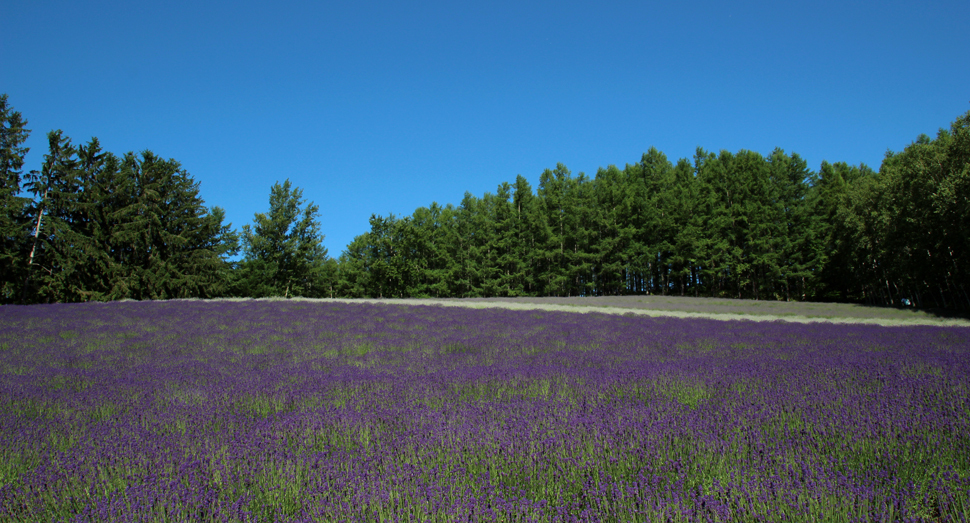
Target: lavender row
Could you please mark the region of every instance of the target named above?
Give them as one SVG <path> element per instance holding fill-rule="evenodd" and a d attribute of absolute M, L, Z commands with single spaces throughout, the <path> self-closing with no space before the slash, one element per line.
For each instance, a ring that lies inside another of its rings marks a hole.
<path fill-rule="evenodd" d="M 970 328 L 892 327 L 712 321 L 493 309 L 298 302 L 205 302 L 185 301 L 0 307 L 0 521 L 734 521 L 967 521 L 970 509 Z"/>

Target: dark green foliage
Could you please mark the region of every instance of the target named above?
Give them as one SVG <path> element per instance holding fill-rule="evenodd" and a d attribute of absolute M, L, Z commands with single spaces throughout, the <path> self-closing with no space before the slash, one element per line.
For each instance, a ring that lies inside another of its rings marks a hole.
<path fill-rule="evenodd" d="M 511 185 L 506 182 L 499 185 L 496 195 L 486 194 L 485 203 L 488 212 L 487 216 L 491 226 L 486 228 L 490 233 L 485 246 L 484 263 L 483 294 L 491 296 L 514 296 L 519 294 L 512 289 L 513 283 L 520 268 L 520 264 L 515 255 L 516 247 L 515 215 L 513 211 L 511 199 Z"/>
<path fill-rule="evenodd" d="M 449 205 L 443 208 L 434 201 L 428 208 L 422 207 L 416 210 L 412 216 L 411 222 L 414 232 L 414 253 L 417 263 L 416 270 L 418 278 L 414 286 L 412 296 L 421 297 L 442 297 L 452 295 L 446 273 L 450 265 L 450 257 L 446 249 L 447 243 L 445 236 L 447 232 L 446 226 L 454 211 L 453 207 Z"/>
<path fill-rule="evenodd" d="M 24 120 L 6 106 L 7 95 L 0 97 L 2 140 L 0 151 L 3 212 L 0 221 L 4 249 L 0 253 L 0 302 L 67 302 L 126 299 L 157 299 L 220 296 L 226 294 L 230 266 L 227 258 L 235 254 L 237 241 L 230 225 L 223 225 L 224 212 L 217 207 L 210 214 L 198 194 L 198 185 L 175 160 L 164 160 L 145 150 L 138 158 L 131 152 L 120 158 L 103 150 L 95 137 L 86 145 L 76 146 L 59 130 L 48 133 L 49 146 L 40 170 L 21 173 L 27 149 L 20 146 L 27 134 Z M 19 195 L 21 189 L 34 196 L 28 199 Z"/>
<path fill-rule="evenodd" d="M 624 197 L 624 173 L 611 164 L 607 169 L 599 169 L 594 180 L 595 211 L 593 236 L 592 240 L 595 246 L 593 262 L 598 270 L 594 270 L 596 281 L 594 292 L 598 289 L 603 295 L 612 295 L 625 294 L 627 268 L 625 252 L 629 244 L 633 232 L 624 227 L 626 212 Z"/>
<path fill-rule="evenodd" d="M 32 171 L 27 175 L 25 187 L 35 198 L 27 213 L 32 217 L 33 234 L 27 258 L 27 268 L 22 293 L 22 300 L 49 302 L 64 301 L 69 291 L 58 284 L 57 280 L 66 272 L 72 272 L 74 262 L 65 267 L 57 262 L 63 263 L 64 250 L 57 251 L 54 243 L 60 243 L 69 249 L 74 240 L 71 228 L 72 213 L 80 189 L 77 178 L 78 170 L 76 151 L 68 137 L 64 136 L 62 130 L 48 132 L 49 148 L 41 171 Z"/>
<path fill-rule="evenodd" d="M 157 299 L 219 296 L 226 292 L 225 256 L 233 254 L 233 236 L 222 223 L 223 212 L 208 213 L 198 195 L 198 183 L 172 159 L 164 160 L 145 150 L 138 159 L 130 152 L 120 161 L 121 167 L 115 181 L 123 195 L 108 218 L 113 223 L 111 236 L 114 267 L 107 298 Z"/>
<path fill-rule="evenodd" d="M 242 247 L 245 257 L 240 264 L 235 294 L 254 297 L 275 296 L 296 296 L 321 297 L 332 293 L 332 280 L 333 266 L 327 264 L 327 250 L 322 244 L 323 238 L 318 220 L 319 207 L 312 202 L 307 203 L 302 197 L 302 189 L 293 187 L 288 179 L 282 185 L 278 182 L 271 188 L 269 214 L 255 213 L 253 226 L 244 225 L 242 236 Z"/>
<path fill-rule="evenodd" d="M 949 130 L 941 129 L 934 140 L 923 134 L 900 153 L 888 153 L 878 174 L 867 170 L 856 172 L 839 165 L 823 167 L 822 181 L 829 175 L 833 180 L 824 185 L 829 219 L 830 258 L 825 266 L 827 290 L 835 297 L 872 303 L 896 305 L 908 303 L 923 307 L 940 307 L 954 309 L 970 309 L 970 247 L 967 232 L 970 218 L 970 112 L 954 121 Z"/>
<path fill-rule="evenodd" d="M 776 283 L 783 288 L 785 299 L 805 299 L 808 294 L 807 282 L 813 280 L 813 268 L 820 266 L 821 250 L 821 241 L 817 235 L 820 221 L 815 209 L 818 204 L 818 192 L 813 190 L 817 180 L 816 174 L 809 170 L 805 161 L 796 154 L 788 155 L 780 149 L 776 149 L 768 159 L 771 182 L 777 191 L 776 207 L 781 222 L 777 245 L 778 253 Z"/>
<path fill-rule="evenodd" d="M 539 200 L 534 194 L 530 185 L 523 176 L 517 175 L 515 183 L 512 204 L 515 221 L 514 229 L 515 233 L 515 240 L 514 247 L 519 269 L 512 279 L 512 286 L 517 295 L 536 296 L 539 292 L 539 279 L 537 268 L 541 266 L 541 250 L 540 246 L 544 244 L 549 233 L 547 224 L 541 211 Z"/>
<path fill-rule="evenodd" d="M 631 237 L 627 259 L 630 266 L 629 282 L 632 293 L 643 293 L 668 294 L 671 290 L 671 251 L 676 229 L 675 216 L 670 210 L 673 199 L 674 184 L 672 167 L 666 156 L 654 147 L 641 157 L 641 163 L 627 166 L 625 170 L 630 186 L 626 207 L 630 214 L 625 228 L 629 229 Z"/>
<path fill-rule="evenodd" d="M 874 253 L 871 249 L 874 237 L 871 220 L 875 215 L 865 209 L 879 209 L 880 202 L 872 197 L 878 196 L 878 191 L 873 191 L 879 183 L 876 173 L 864 165 L 860 167 L 850 166 L 841 162 L 834 164 L 823 162 L 815 188 L 819 196 L 819 205 L 816 211 L 821 217 L 819 235 L 823 246 L 818 266 L 820 274 L 817 293 L 821 299 L 845 301 L 855 299 L 861 295 L 859 275 L 867 264 L 872 265 Z"/>
<path fill-rule="evenodd" d="M 418 240 L 424 237 L 427 231 L 420 231 L 410 225 L 410 219 L 399 220 L 392 214 L 387 217 L 372 215 L 370 219 L 371 231 L 355 238 L 341 258 L 340 271 L 342 294 L 354 297 L 402 297 L 417 289 L 419 283 L 414 281 L 412 275 L 421 263 L 420 254 L 426 247 L 418 245 Z"/>
<path fill-rule="evenodd" d="M 699 211 L 702 203 L 698 200 L 700 183 L 695 179 L 693 166 L 687 159 L 681 159 L 673 169 L 672 206 L 670 210 L 677 225 L 673 238 L 673 253 L 670 259 L 674 266 L 673 280 L 680 295 L 691 294 L 698 296 L 700 285 L 700 263 L 702 259 L 702 248 L 704 217 Z"/>
<path fill-rule="evenodd" d="M 1 95 L 0 102 L 0 303 L 236 296 L 393 297 L 609 296 L 631 294 L 682 295 L 779 300 L 821 300 L 970 310 L 970 124 L 969 112 L 932 138 L 922 135 L 902 152 L 888 153 L 878 173 L 865 166 L 823 162 L 817 174 L 796 154 L 777 149 L 767 156 L 747 150 L 711 152 L 698 148 L 692 158 L 673 162 L 653 147 L 637 163 L 598 169 L 594 178 L 573 174 L 562 163 L 541 173 L 536 193 L 522 175 L 479 198 L 467 192 L 458 206 L 432 204 L 404 217 L 371 215 L 369 231 L 355 238 L 337 260 L 328 258 L 319 229 L 317 205 L 303 201 L 302 191 L 287 182 L 271 187 L 269 214 L 258 213 L 240 237 L 224 221 L 225 213 L 217 206 L 207 211 L 198 195 L 198 184 L 173 160 L 164 160 L 149 152 L 118 157 L 103 151 L 96 139 L 77 147 L 60 131 L 49 132 L 49 149 L 40 170 L 24 172 L 26 122 Z M 244 260 L 230 262 L 241 247 Z"/>
<path fill-rule="evenodd" d="M 174 160 L 163 160 L 147 150 L 137 157 L 131 152 L 120 158 L 102 151 L 96 138 L 86 146 L 74 147 L 60 131 L 50 133 L 50 151 L 46 157 L 43 171 L 30 177 L 28 189 L 38 197 L 32 211 L 36 235 L 32 242 L 28 301 L 52 302 L 129 299 L 159 299 L 220 296 L 225 293 L 228 274 L 225 256 L 233 254 L 233 234 L 222 223 L 224 213 L 218 208 L 210 215 L 198 195 L 198 183 Z"/>
<path fill-rule="evenodd" d="M 372 217 L 371 231 L 355 239 L 338 263 L 338 295 L 388 297 L 588 296 L 634 294 L 667 294 L 781 300 L 837 300 L 889 305 L 909 304 L 961 308 L 970 306 L 966 276 L 970 253 L 967 237 L 970 183 L 970 112 L 933 140 L 923 137 L 900 154 L 889 154 L 879 173 L 863 166 L 824 162 L 816 174 L 799 155 L 776 149 L 767 157 L 752 151 L 711 153 L 699 148 L 691 161 L 682 158 L 675 165 L 653 147 L 636 164 L 599 169 L 594 179 L 572 175 L 564 165 L 542 172 L 536 195 L 522 176 L 479 198 L 467 193 L 458 207 L 431 205 L 404 219 Z"/>
<path fill-rule="evenodd" d="M 545 170 L 540 176 L 540 182 L 537 195 L 542 205 L 547 226 L 547 235 L 544 247 L 543 265 L 539 277 L 543 295 L 556 296 L 574 295 L 571 274 L 576 252 L 575 246 L 579 215 L 579 210 L 576 191 L 577 184 L 585 182 L 585 178 L 573 179 L 567 167 L 559 162 L 555 170 Z"/>
<path fill-rule="evenodd" d="M 26 265 L 23 261 L 23 254 L 27 247 L 28 229 L 28 218 L 26 212 L 28 199 L 20 196 L 25 157 L 29 149 L 23 145 L 30 132 L 26 127 L 27 123 L 21 114 L 8 105 L 8 96 L 3 93 L 0 97 L 0 303 L 12 303 L 20 298 L 20 288 L 25 277 Z"/>

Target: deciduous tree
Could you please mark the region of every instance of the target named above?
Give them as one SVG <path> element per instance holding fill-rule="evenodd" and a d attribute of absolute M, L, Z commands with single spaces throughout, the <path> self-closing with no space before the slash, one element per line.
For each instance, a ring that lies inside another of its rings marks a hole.
<path fill-rule="evenodd" d="M 313 203 L 304 201 L 302 189 L 294 187 L 287 179 L 283 184 L 275 183 L 270 191 L 270 208 L 268 213 L 255 213 L 253 226 L 244 225 L 242 236 L 242 247 L 244 254 L 237 292 L 254 297 L 267 296 L 321 296 L 329 292 L 329 285 L 325 281 L 327 251 L 322 243 L 324 236 L 320 234 L 319 207 Z"/>

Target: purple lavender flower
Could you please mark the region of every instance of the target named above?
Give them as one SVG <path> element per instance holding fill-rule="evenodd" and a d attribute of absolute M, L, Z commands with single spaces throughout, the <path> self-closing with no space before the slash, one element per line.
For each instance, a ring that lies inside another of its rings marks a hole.
<path fill-rule="evenodd" d="M 491 309 L 280 301 L 177 301 L 0 307 L 0 521 L 110 521 L 636 521 L 833 520 L 966 521 L 970 507 L 970 328 L 736 322 Z"/>

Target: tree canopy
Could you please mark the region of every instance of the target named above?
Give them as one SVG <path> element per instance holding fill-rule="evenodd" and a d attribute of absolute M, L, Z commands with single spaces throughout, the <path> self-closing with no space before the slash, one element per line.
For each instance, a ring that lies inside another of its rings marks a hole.
<path fill-rule="evenodd" d="M 0 303 L 10 302 L 19 298 L 19 290 L 26 267 L 22 262 L 24 253 L 27 224 L 26 208 L 30 200 L 21 196 L 23 169 L 28 148 L 23 146 L 31 131 L 26 128 L 27 121 L 9 105 L 7 95 L 3 93 L 0 97 L 0 210 L 0 270 Z"/>
<path fill-rule="evenodd" d="M 307 203 L 302 197 L 302 189 L 293 187 L 287 179 L 283 184 L 275 183 L 270 190 L 270 208 L 268 213 L 255 213 L 253 226 L 244 225 L 241 239 L 245 259 L 240 263 L 238 279 L 234 290 L 237 294 L 254 297 L 275 296 L 306 296 L 315 297 L 323 295 L 326 288 L 329 293 L 329 283 L 327 277 L 327 250 L 322 244 L 324 236 L 320 234 L 319 207 L 312 202 Z"/>
<path fill-rule="evenodd" d="M 26 149 L 18 146 L 26 135 L 21 117 L 7 108 L 5 95 L 3 101 L 3 190 L 0 194 L 4 247 L 0 260 L 4 265 L 1 299 L 5 303 L 35 303 L 130 299 L 158 299 L 224 296 L 228 290 L 229 259 L 235 252 L 235 237 L 230 224 L 223 225 L 224 212 L 217 206 L 210 211 L 199 196 L 199 184 L 173 159 L 165 160 L 149 151 L 118 156 L 104 151 L 96 138 L 78 147 L 60 130 L 48 132 L 48 149 L 40 169 L 20 175 Z"/>
<path fill-rule="evenodd" d="M 781 300 L 835 300 L 898 306 L 970 309 L 968 224 L 970 205 L 970 116 L 967 112 L 934 139 L 922 135 L 902 152 L 888 154 L 878 172 L 866 166 L 824 162 L 815 173 L 798 154 L 776 149 L 767 157 L 749 150 L 709 152 L 699 148 L 693 158 L 673 162 L 653 147 L 636 163 L 599 169 L 593 178 L 573 174 L 562 163 L 541 173 L 535 193 L 522 176 L 479 198 L 467 192 L 458 206 L 432 204 L 404 217 L 372 215 L 371 230 L 357 237 L 340 258 L 339 283 L 342 295 L 379 297 L 580 296 L 628 294 L 663 294 Z"/>
<path fill-rule="evenodd" d="M 970 123 L 970 111 L 931 138 L 922 134 L 901 152 L 888 152 L 879 169 L 826 161 L 814 172 L 798 154 L 776 149 L 766 156 L 750 150 L 710 152 L 698 147 L 692 158 L 672 160 L 652 146 L 636 163 L 600 168 L 594 175 L 574 174 L 562 163 L 541 172 L 535 190 L 521 174 L 479 197 L 466 192 L 457 205 L 432 203 L 406 216 L 372 214 L 368 230 L 357 236 L 336 259 L 329 259 L 319 221 L 319 208 L 288 180 L 271 186 L 268 212 L 259 214 L 237 234 L 219 207 L 207 208 L 199 195 L 199 184 L 176 162 L 147 151 L 119 156 L 103 151 L 96 137 L 77 147 L 61 130 L 48 133 L 48 150 L 38 170 L 25 171 L 27 121 L 0 95 L 0 303 L 232 296 L 393 297 L 586 296 L 633 294 L 685 295 L 780 300 L 839 300 L 881 305 L 970 309 Z"/>

